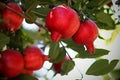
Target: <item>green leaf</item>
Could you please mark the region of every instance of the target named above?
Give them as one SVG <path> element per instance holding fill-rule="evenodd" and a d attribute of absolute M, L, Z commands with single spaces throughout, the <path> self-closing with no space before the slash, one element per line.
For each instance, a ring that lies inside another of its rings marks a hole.
<path fill-rule="evenodd" d="M 50 10 L 51 9 L 47 6 L 42 6 L 38 8 L 36 8 L 30 12 L 34 13 L 36 16 L 40 17 L 44 17 L 45 18 L 47 14 Z"/>
<path fill-rule="evenodd" d="M 27 10 L 28 9 L 32 6 L 31 5 L 37 0 L 21 0 L 22 4 L 22 7 Z"/>
<path fill-rule="evenodd" d="M 52 62 L 57 63 L 64 59 L 66 55 L 66 52 L 64 48 L 62 46 L 59 50 L 59 53 L 57 57 L 57 58 Z"/>
<path fill-rule="evenodd" d="M 29 44 L 33 44 L 34 42 L 27 34 L 22 28 L 18 30 L 16 32 L 10 36 L 10 40 L 9 44 L 6 45 L 10 48 L 16 49 L 20 51 L 23 51 L 25 47 Z M 16 41 L 17 41 L 17 42 L 16 43 Z"/>
<path fill-rule="evenodd" d="M 59 43 L 58 42 L 56 43 L 51 43 L 50 46 L 49 53 L 50 61 L 54 61 L 58 56 L 59 52 Z"/>
<path fill-rule="evenodd" d="M 0 77 L 0 80 L 8 80 L 8 78 L 4 77 Z"/>
<path fill-rule="evenodd" d="M 64 75 L 66 74 L 67 76 L 68 72 L 69 72 L 73 69 L 75 65 L 74 61 L 70 60 L 67 60 L 63 62 L 61 69 L 61 74 Z"/>
<path fill-rule="evenodd" d="M 95 58 L 103 56 L 108 54 L 110 52 L 108 50 L 102 49 L 97 49 L 96 48 L 95 53 L 91 54 L 87 51 L 83 51 L 82 53 L 79 53 L 74 57 L 79 58 Z"/>
<path fill-rule="evenodd" d="M 115 29 L 115 24 L 112 18 L 110 17 L 112 16 L 106 13 L 102 10 L 101 12 L 100 10 L 100 12 L 96 14 L 96 17 L 98 21 L 97 23 L 99 26 L 98 27 L 102 29 L 110 30 L 111 29 Z"/>
<path fill-rule="evenodd" d="M 83 45 L 76 44 L 72 39 L 68 39 L 70 40 L 64 40 L 63 43 L 64 41 L 67 45 L 67 47 L 72 49 L 73 50 L 78 52 L 79 53 L 85 51 L 85 49 Z"/>
<path fill-rule="evenodd" d="M 106 59 L 102 59 L 95 61 L 89 68 L 86 73 L 88 75 L 93 75 L 97 76 L 106 74 L 112 71 L 119 61 L 120 60 L 113 60 L 110 62 Z"/>
<path fill-rule="evenodd" d="M 100 7 L 104 5 L 110 1 L 112 0 L 92 0 L 90 1 L 89 2 L 87 5 L 88 8 L 91 9 Z"/>
<path fill-rule="evenodd" d="M 10 80 L 38 80 L 38 79 L 32 76 L 27 75 L 23 74 L 21 75 L 20 75 Z"/>
<path fill-rule="evenodd" d="M 65 51 L 64 47 L 59 48 L 61 47 L 59 47 L 59 43 L 51 43 L 50 46 L 49 54 L 50 60 L 52 63 L 57 63 L 64 59 L 66 55 L 66 51 Z"/>
<path fill-rule="evenodd" d="M 0 51 L 8 42 L 9 44 L 9 39 L 10 41 L 9 37 L 2 33 L 0 33 Z"/>
<path fill-rule="evenodd" d="M 119 80 L 120 78 L 120 68 L 118 69 L 113 70 L 110 74 L 111 74 L 111 75 L 114 79 L 115 80 Z"/>

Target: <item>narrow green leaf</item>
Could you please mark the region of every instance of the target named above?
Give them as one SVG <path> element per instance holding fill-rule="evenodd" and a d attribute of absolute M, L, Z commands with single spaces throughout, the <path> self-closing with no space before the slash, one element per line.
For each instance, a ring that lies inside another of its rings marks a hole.
<path fill-rule="evenodd" d="M 85 49 L 83 45 L 76 44 L 72 39 L 68 39 L 70 40 L 64 40 L 63 43 L 64 41 L 67 45 L 67 47 L 72 49 L 73 50 L 78 52 L 79 53 L 85 51 Z"/>
<path fill-rule="evenodd" d="M 110 1 L 112 0 L 93 0 L 89 1 L 89 3 L 87 5 L 88 8 L 91 9 L 96 8 L 97 10 L 97 8 L 102 6 L 109 2 Z"/>
<path fill-rule="evenodd" d="M 41 17 L 46 17 L 47 14 L 50 10 L 51 9 L 47 6 L 42 6 L 38 8 L 33 9 L 35 10 L 30 11 L 36 15 L 36 16 Z"/>
<path fill-rule="evenodd" d="M 57 63 L 64 59 L 66 55 L 66 52 L 62 46 L 59 50 L 58 56 L 57 56 L 55 60 L 51 61 L 54 63 Z"/>
<path fill-rule="evenodd" d="M 71 60 L 67 60 L 63 62 L 65 63 L 62 64 L 61 70 L 61 74 L 64 75 L 66 74 L 67 76 L 68 72 L 69 72 L 73 69 L 75 65 L 74 61 Z"/>
<path fill-rule="evenodd" d="M 50 45 L 49 56 L 51 61 L 53 61 L 58 57 L 59 53 L 59 43 L 58 42 L 56 43 L 51 43 Z"/>
<path fill-rule="evenodd" d="M 111 75 L 114 79 L 115 80 L 119 80 L 120 78 L 120 68 L 118 69 L 113 70 L 110 74 L 111 74 Z"/>
<path fill-rule="evenodd" d="M 79 53 L 74 57 L 79 58 L 97 58 L 108 54 L 110 52 L 108 50 L 102 49 L 97 49 L 96 48 L 95 53 L 91 54 L 87 51 L 82 51 L 84 52 Z"/>
<path fill-rule="evenodd" d="M 2 33 L 0 33 L 0 51 L 8 42 L 9 44 L 9 39 L 10 41 L 9 37 Z"/>
<path fill-rule="evenodd" d="M 109 63 L 110 62 L 106 59 L 102 59 L 95 61 L 90 67 L 87 71 L 86 74 L 89 75 L 93 75 L 97 76 L 106 74 L 112 71 L 119 61 L 120 60 L 113 60 Z"/>
<path fill-rule="evenodd" d="M 96 14 L 96 17 L 99 22 L 96 23 L 100 26 L 97 26 L 102 29 L 108 29 L 106 30 L 115 29 L 115 24 L 112 18 L 110 17 L 112 16 L 106 13 L 102 10 L 103 11 L 98 11 L 100 12 Z"/>
<path fill-rule="evenodd" d="M 30 75 L 21 74 L 23 75 L 20 75 L 10 80 L 39 80 L 33 76 L 28 76 Z"/>

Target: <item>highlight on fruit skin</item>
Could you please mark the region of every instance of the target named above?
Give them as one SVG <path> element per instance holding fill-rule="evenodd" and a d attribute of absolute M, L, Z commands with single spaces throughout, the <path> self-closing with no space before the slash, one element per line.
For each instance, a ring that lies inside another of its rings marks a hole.
<path fill-rule="evenodd" d="M 80 20 L 78 14 L 75 12 L 76 11 L 66 5 L 59 5 L 51 9 L 49 13 L 47 14 L 46 21 L 46 26 L 51 33 L 51 36 L 52 42 L 58 42 L 61 38 L 64 39 L 68 39 L 72 37 L 78 29 L 80 24 Z"/>
<path fill-rule="evenodd" d="M 2 9 L 2 14 L 1 14 L 3 21 L 4 22 L 0 23 L 1 29 L 2 29 L 9 32 L 15 31 L 19 29 L 20 29 L 21 26 L 24 18 L 12 11 L 6 8 L 3 10 Z M 23 13 L 23 11 L 21 7 L 15 3 L 11 2 L 7 3 L 7 5 L 8 6 L 13 9 L 19 12 L 19 13 Z"/>
<path fill-rule="evenodd" d="M 78 30 L 74 35 L 72 38 L 74 42 L 78 43 L 76 44 L 85 45 L 86 47 L 88 52 L 92 54 L 93 53 L 95 52 L 94 42 L 98 35 L 98 27 L 97 26 L 92 20 L 88 19 L 89 20 L 85 20 L 83 23 L 82 21 Z"/>

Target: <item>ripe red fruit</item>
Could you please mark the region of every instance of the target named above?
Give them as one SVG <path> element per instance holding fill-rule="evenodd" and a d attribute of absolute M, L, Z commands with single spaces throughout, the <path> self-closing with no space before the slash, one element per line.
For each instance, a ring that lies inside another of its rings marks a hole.
<path fill-rule="evenodd" d="M 2 12 L 2 18 L 4 21 L 5 22 L 1 23 L 1 28 L 7 31 L 15 31 L 19 29 L 20 28 L 23 21 L 23 17 L 22 17 L 19 15 L 6 8 L 6 10 L 5 8 Z M 21 13 L 23 13 L 22 8 L 21 10 L 20 6 L 15 3 L 10 2 L 6 4 L 11 8 L 12 8 L 17 11 Z"/>
<path fill-rule="evenodd" d="M 6 77 L 11 78 L 18 76 L 20 74 L 24 67 L 24 63 L 23 56 L 17 51 L 8 49 L 8 50 L 3 51 L 1 54 L 1 56 L 2 56 L 0 60 L 1 60 L 2 66 L 2 70 L 1 71 L 2 75 Z"/>
<path fill-rule="evenodd" d="M 57 63 L 53 63 L 53 69 L 54 69 L 56 73 L 60 73 L 61 72 L 61 68 L 64 61 L 69 60 L 70 60 L 70 59 L 67 55 L 63 60 Z"/>
<path fill-rule="evenodd" d="M 31 47 L 27 47 L 24 51 L 24 59 L 25 65 L 25 69 L 32 70 L 37 70 L 41 68 L 43 66 L 44 62 L 45 61 L 49 58 L 45 55 L 43 55 L 43 53 L 42 49 L 38 49 L 40 48 L 33 46 L 29 46 Z"/>
<path fill-rule="evenodd" d="M 60 40 L 60 38 L 67 39 L 73 36 L 76 31 L 78 30 L 80 24 L 79 17 L 75 11 L 69 7 L 65 5 L 61 5 L 57 6 L 52 9 L 51 10 L 48 14 L 46 18 L 46 26 L 51 33 L 51 38 L 53 42 L 56 42 Z"/>
<path fill-rule="evenodd" d="M 88 52 L 93 53 L 94 53 L 95 49 L 94 51 L 94 44 L 93 44 L 95 39 L 97 38 L 98 34 L 98 29 L 96 24 L 91 20 L 86 20 L 83 22 L 81 22 L 79 29 L 72 38 L 73 38 L 74 41 L 79 44 L 84 45 L 85 45 L 88 51 Z"/>

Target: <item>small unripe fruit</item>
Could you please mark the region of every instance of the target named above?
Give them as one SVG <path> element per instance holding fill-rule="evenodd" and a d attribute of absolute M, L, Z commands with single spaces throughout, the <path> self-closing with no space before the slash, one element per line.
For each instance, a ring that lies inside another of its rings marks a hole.
<path fill-rule="evenodd" d="M 96 24 L 91 20 L 85 20 L 83 23 L 82 21 L 78 30 L 73 37 L 72 37 L 75 42 L 81 45 L 85 45 L 88 51 L 88 52 L 93 53 L 94 53 L 95 49 L 94 48 L 94 44 L 93 44 L 95 39 L 97 38 L 98 34 L 98 28 Z"/>
<path fill-rule="evenodd" d="M 11 31 L 15 31 L 19 29 L 20 28 L 23 21 L 23 17 L 22 17 L 14 12 L 6 8 L 2 11 L 2 15 L 3 23 L 1 23 L 1 27 L 2 29 L 10 32 Z M 23 12 L 20 6 L 15 3 L 10 2 L 6 4 L 8 5 L 6 6 L 10 6 L 8 7 L 12 8 L 17 11 L 21 13 L 23 13 Z"/>
<path fill-rule="evenodd" d="M 31 47 L 27 47 L 24 51 L 24 59 L 25 65 L 25 69 L 32 70 L 37 70 L 41 68 L 43 66 L 44 62 L 45 61 L 46 61 L 48 57 L 45 55 L 43 55 L 43 53 L 42 49 L 37 48 L 39 47 L 33 46 L 29 46 Z"/>
<path fill-rule="evenodd" d="M 3 76 L 10 78 L 12 78 L 18 76 L 20 74 L 24 67 L 24 63 L 23 56 L 21 55 L 22 54 L 17 51 L 8 49 L 8 50 L 3 51 L 1 54 L 1 56 L 2 56 L 0 60 L 1 60 L 2 68 L 1 72 Z"/>
<path fill-rule="evenodd" d="M 51 38 L 53 42 L 57 42 L 58 41 L 62 38 L 63 39 L 67 39 L 73 36 L 74 34 L 78 29 L 80 24 L 79 17 L 75 11 L 69 7 L 65 5 L 60 5 L 58 6 L 57 6 L 51 9 L 51 10 L 48 14 L 46 18 L 46 26 L 51 33 Z"/>

